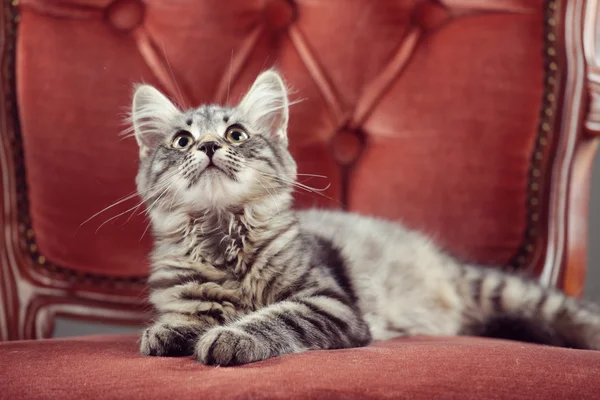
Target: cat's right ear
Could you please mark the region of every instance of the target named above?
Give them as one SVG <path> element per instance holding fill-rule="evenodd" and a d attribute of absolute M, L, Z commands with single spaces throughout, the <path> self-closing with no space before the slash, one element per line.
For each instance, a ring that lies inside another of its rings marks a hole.
<path fill-rule="evenodd" d="M 180 112 L 177 108 L 170 100 L 154 87 L 145 84 L 136 86 L 132 103 L 131 120 L 136 139 L 140 149 L 140 157 L 142 157 L 150 151 L 158 146 L 165 136 L 170 131 L 173 120 Z"/>

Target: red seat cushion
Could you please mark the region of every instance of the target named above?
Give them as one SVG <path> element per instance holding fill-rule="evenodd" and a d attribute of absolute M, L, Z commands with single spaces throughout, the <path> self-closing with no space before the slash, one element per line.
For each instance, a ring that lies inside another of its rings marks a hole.
<path fill-rule="evenodd" d="M 442 398 L 449 399 L 540 399 L 597 398 L 600 391 L 600 352 L 575 350 L 480 338 L 415 338 L 380 342 L 366 348 L 331 351 L 316 351 L 282 357 L 240 367 L 206 367 L 188 358 L 157 358 L 140 356 L 137 351 L 136 335 L 113 335 L 63 339 L 0 343 L 0 399 L 33 398 L 74 398 L 163 399 L 281 398 L 399 398 L 422 399 Z"/>

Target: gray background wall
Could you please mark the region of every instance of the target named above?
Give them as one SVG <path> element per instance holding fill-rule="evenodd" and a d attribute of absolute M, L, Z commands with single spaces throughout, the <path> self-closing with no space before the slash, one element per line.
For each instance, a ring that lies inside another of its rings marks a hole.
<path fill-rule="evenodd" d="M 584 294 L 586 298 L 600 303 L 600 246 L 598 245 L 600 242 L 600 156 L 597 155 L 595 161 L 593 169 L 592 184 L 590 206 L 590 226 L 588 250 L 588 266 L 585 291 Z"/>
<path fill-rule="evenodd" d="M 596 157 L 593 171 L 591 200 L 590 203 L 590 225 L 588 255 L 588 271 L 584 296 L 589 299 L 600 303 L 600 261 L 600 246 L 596 245 L 600 242 L 600 157 Z M 123 327 L 112 325 L 107 325 L 96 323 L 89 323 L 61 318 L 56 321 L 54 337 L 63 337 L 92 334 L 121 333 L 137 332 L 139 329 L 128 327 Z"/>

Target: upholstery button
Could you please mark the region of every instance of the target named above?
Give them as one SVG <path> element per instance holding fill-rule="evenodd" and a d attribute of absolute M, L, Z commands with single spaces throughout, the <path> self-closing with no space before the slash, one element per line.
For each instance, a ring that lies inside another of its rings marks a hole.
<path fill-rule="evenodd" d="M 331 149 L 334 159 L 341 165 L 346 166 L 355 162 L 361 154 L 364 147 L 364 135 L 359 130 L 342 129 L 332 138 Z"/>
<path fill-rule="evenodd" d="M 290 0 L 271 0 L 265 6 L 263 15 L 267 26 L 273 31 L 279 31 L 287 28 L 295 22 L 297 10 L 295 4 Z"/>
<path fill-rule="evenodd" d="M 414 24 L 422 28 L 423 30 L 428 31 L 434 30 L 446 22 L 451 17 L 450 12 L 448 9 L 436 1 L 425 1 L 418 4 L 415 8 L 412 14 L 412 20 Z"/>
<path fill-rule="evenodd" d="M 140 0 L 116 0 L 111 4 L 110 4 L 107 10 L 107 18 L 110 22 L 117 30 L 125 32 L 131 31 L 142 23 L 144 15 L 144 6 Z"/>

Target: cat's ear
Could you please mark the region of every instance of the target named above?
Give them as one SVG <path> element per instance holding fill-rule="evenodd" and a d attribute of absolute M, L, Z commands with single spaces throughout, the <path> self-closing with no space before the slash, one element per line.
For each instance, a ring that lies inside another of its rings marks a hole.
<path fill-rule="evenodd" d="M 287 130 L 289 107 L 287 89 L 280 75 L 274 70 L 267 70 L 259 75 L 248 92 L 244 97 L 238 106 L 246 117 L 249 119 L 252 125 L 264 132 L 268 132 L 271 136 L 285 145 L 287 145 Z"/>
<path fill-rule="evenodd" d="M 149 85 L 140 85 L 135 87 L 135 90 L 132 103 L 131 120 L 136 139 L 140 149 L 141 156 L 158 145 L 170 131 L 173 120 L 180 112 L 174 104 L 165 96 L 155 88 Z"/>

